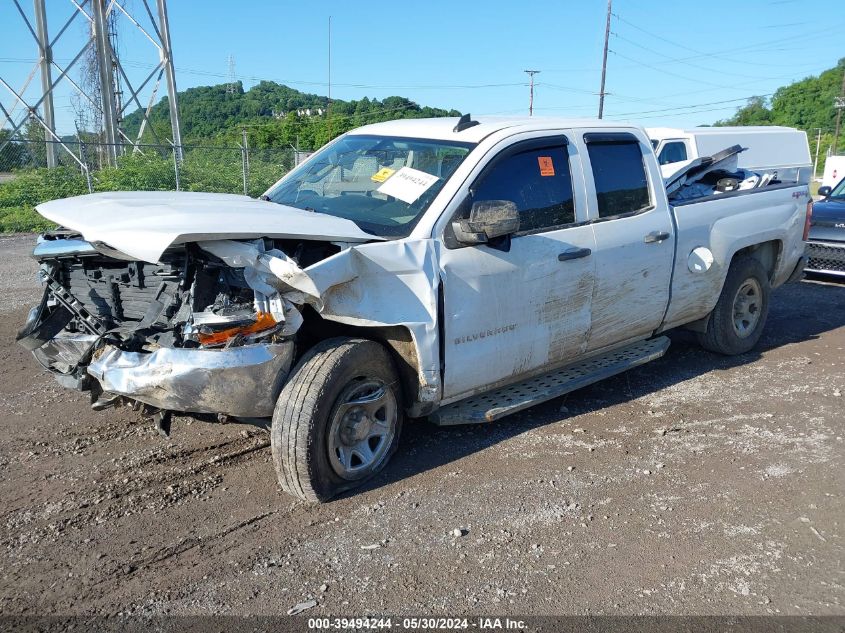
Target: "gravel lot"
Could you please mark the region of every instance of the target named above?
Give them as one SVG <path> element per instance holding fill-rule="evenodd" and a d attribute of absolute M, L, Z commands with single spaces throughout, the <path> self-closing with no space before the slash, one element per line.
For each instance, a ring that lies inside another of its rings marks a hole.
<path fill-rule="evenodd" d="M 489 426 L 439 429 L 424 422 L 407 425 L 399 454 L 369 488 L 322 506 L 310 506 L 283 495 L 276 484 L 266 431 L 244 424 L 213 425 L 176 418 L 169 441 L 128 409 L 92 413 L 85 395 L 61 389 L 13 339 L 37 293 L 29 236 L 0 239 L 0 614 L 277 614 L 310 597 L 319 603 L 307 615 L 420 614 L 845 614 L 843 551 L 845 436 L 845 285 L 808 280 L 777 291 L 759 352 L 728 359 L 703 352 L 683 333 L 675 334 L 666 358 Z"/>

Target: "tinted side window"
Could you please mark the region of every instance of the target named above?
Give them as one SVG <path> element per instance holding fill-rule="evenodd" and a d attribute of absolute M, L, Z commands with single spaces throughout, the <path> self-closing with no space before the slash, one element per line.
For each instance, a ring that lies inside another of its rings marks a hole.
<path fill-rule="evenodd" d="M 642 153 L 638 143 L 625 141 L 615 142 L 591 142 L 587 145 L 594 178 L 598 203 L 599 218 L 608 217 L 643 210 L 651 205 Z"/>
<path fill-rule="evenodd" d="M 515 203 L 520 212 L 520 232 L 536 231 L 573 223 L 575 218 L 571 175 L 567 148 L 562 146 L 528 150 L 503 159 L 493 166 L 473 188 L 473 201 L 494 200 L 509 200 Z"/>
<path fill-rule="evenodd" d="M 668 164 L 687 160 L 687 153 L 685 144 L 682 142 L 672 142 L 665 145 L 661 151 L 658 160 L 660 165 Z"/>

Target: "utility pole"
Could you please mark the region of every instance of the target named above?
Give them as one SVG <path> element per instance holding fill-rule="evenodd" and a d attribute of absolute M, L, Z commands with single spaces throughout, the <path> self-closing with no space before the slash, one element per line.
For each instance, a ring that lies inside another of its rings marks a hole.
<path fill-rule="evenodd" d="M 607 11 L 605 36 L 604 41 L 603 58 L 601 76 L 600 95 L 598 114 L 598 118 L 602 120 L 603 116 L 605 93 L 606 71 L 611 21 L 612 9 L 612 0 L 608 0 Z"/>
<path fill-rule="evenodd" d="M 328 92 L 327 107 L 326 111 L 329 135 L 329 141 L 332 137 L 331 102 L 331 36 L 332 18 L 330 15 L 328 18 Z"/>
<path fill-rule="evenodd" d="M 245 127 L 242 130 L 242 143 L 241 147 L 242 159 L 242 164 L 243 186 L 244 195 L 248 195 L 249 173 L 249 151 L 247 131 Z"/>
<path fill-rule="evenodd" d="M 539 70 L 525 70 L 524 72 L 528 74 L 530 78 L 529 106 L 529 116 L 533 116 L 534 87 L 534 75 L 540 72 Z"/>
<path fill-rule="evenodd" d="M 815 154 L 814 168 L 813 175 L 814 180 L 817 176 L 817 171 L 819 154 L 822 128 L 817 128 L 818 133 L 817 138 L 817 144 Z"/>
<path fill-rule="evenodd" d="M 835 99 L 834 106 L 837 110 L 837 113 L 834 138 L 832 146 L 832 154 L 836 156 L 837 150 L 838 138 L 840 130 L 840 125 L 842 114 L 842 110 L 845 109 L 845 69 L 843 72 L 843 79 L 840 97 Z"/>
<path fill-rule="evenodd" d="M 226 94 L 234 94 L 237 92 L 235 67 L 235 61 L 234 57 L 231 53 L 228 57 L 228 82 L 226 90 Z"/>

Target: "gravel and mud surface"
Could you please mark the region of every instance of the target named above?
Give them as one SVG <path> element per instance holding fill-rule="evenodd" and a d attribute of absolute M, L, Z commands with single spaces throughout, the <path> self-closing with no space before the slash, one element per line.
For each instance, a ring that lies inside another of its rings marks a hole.
<path fill-rule="evenodd" d="M 424 422 L 407 425 L 400 450 L 385 472 L 365 489 L 323 506 L 311 506 L 282 495 L 276 483 L 266 431 L 244 424 L 215 425 L 176 418 L 168 441 L 129 409 L 92 413 L 86 395 L 61 389 L 13 339 L 38 294 L 29 236 L 0 239 L 0 614 L 278 614 L 311 597 L 318 603 L 306 615 L 421 614 L 845 614 L 843 554 L 845 511 L 845 285 L 807 281 L 776 291 L 767 330 L 758 352 L 731 359 L 702 352 L 686 334 L 676 334 L 666 358 L 489 426 L 439 429 Z"/>

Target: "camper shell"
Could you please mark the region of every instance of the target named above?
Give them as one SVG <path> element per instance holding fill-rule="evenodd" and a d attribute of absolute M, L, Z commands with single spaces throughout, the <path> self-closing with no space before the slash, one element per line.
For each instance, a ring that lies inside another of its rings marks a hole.
<path fill-rule="evenodd" d="M 813 165 L 810 155 L 806 132 L 792 128 L 775 126 L 748 126 L 744 127 L 708 127 L 685 129 L 664 127 L 646 128 L 646 132 L 651 140 L 664 176 L 667 177 L 677 172 L 681 167 L 699 157 L 712 155 L 733 145 L 740 145 L 744 150 L 738 157 L 738 168 L 761 173 L 770 173 L 778 180 L 807 184 L 812 176 Z"/>

